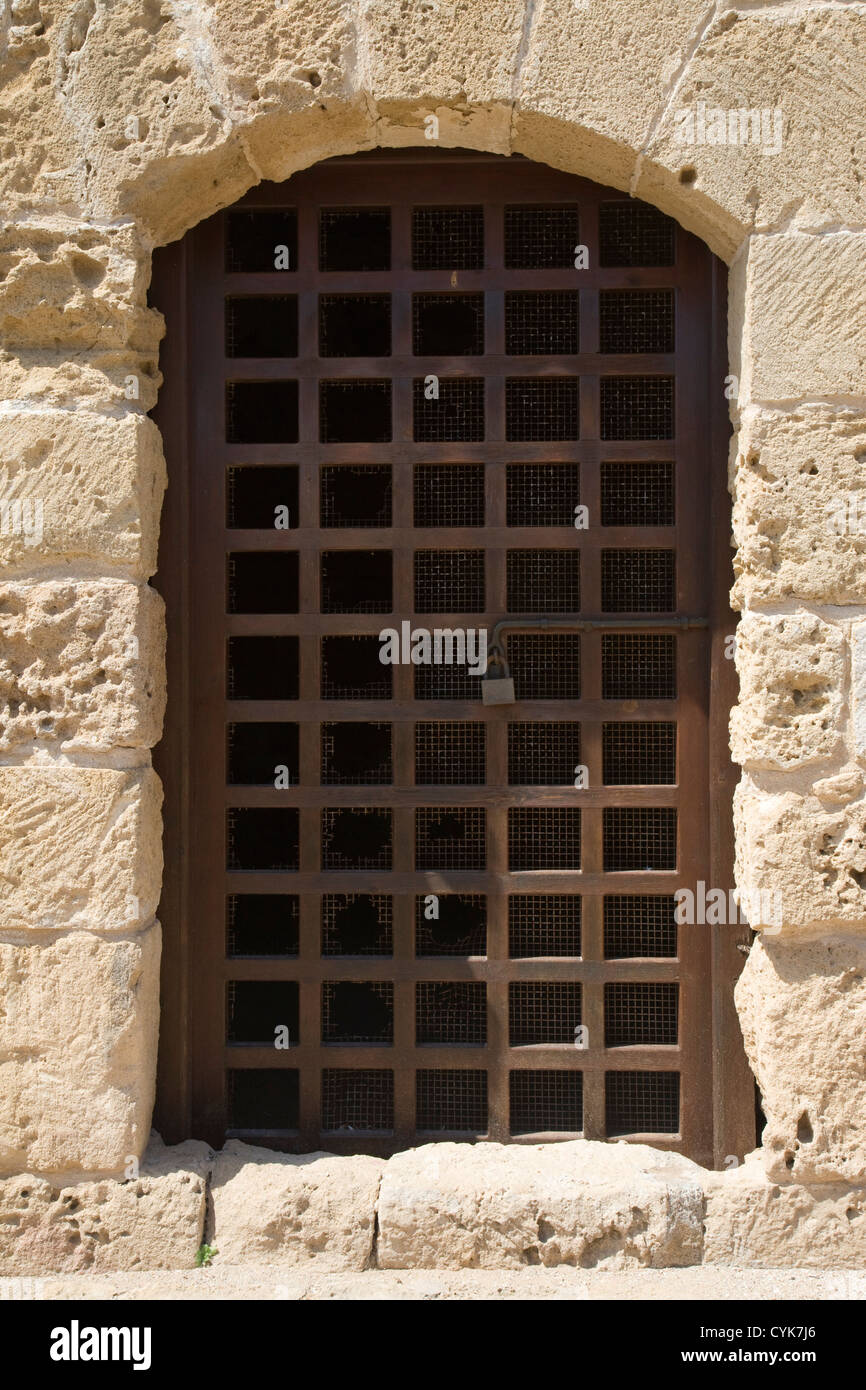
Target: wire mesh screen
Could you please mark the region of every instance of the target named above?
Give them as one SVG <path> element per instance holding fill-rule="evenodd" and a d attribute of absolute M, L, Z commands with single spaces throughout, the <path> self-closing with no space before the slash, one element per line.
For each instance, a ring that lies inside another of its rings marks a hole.
<path fill-rule="evenodd" d="M 580 724 L 576 722 L 526 722 L 508 724 L 508 780 L 510 785 L 536 785 L 573 786 L 580 762 Z"/>
<path fill-rule="evenodd" d="M 674 377 L 654 376 L 609 376 L 600 379 L 601 421 L 601 439 L 606 440 L 664 440 L 674 438 Z"/>
<path fill-rule="evenodd" d="M 674 1071 L 643 1072 L 637 1071 L 611 1071 L 606 1074 L 606 1129 L 608 1137 L 646 1133 L 677 1133 L 679 1126 L 679 1073 Z"/>
<path fill-rule="evenodd" d="M 226 897 L 226 953 L 229 958 L 261 956 L 297 956 L 299 948 L 300 898 L 295 894 L 233 894 Z"/>
<path fill-rule="evenodd" d="M 509 896 L 508 905 L 509 931 L 509 957 L 513 959 L 556 956 L 580 958 L 581 952 L 582 897 L 575 894 L 521 894 Z"/>
<path fill-rule="evenodd" d="M 423 1131 L 485 1134 L 488 1126 L 488 1072 L 481 1070 L 464 1070 L 424 1069 L 416 1071 L 416 1127 Z"/>
<path fill-rule="evenodd" d="M 322 551 L 320 565 L 321 613 L 356 613 L 378 614 L 391 612 L 393 607 L 392 552 L 384 550 Z"/>
<path fill-rule="evenodd" d="M 320 514 L 322 528 L 387 528 L 392 524 L 392 476 L 390 466 L 374 465 L 323 466 L 320 481 Z"/>
<path fill-rule="evenodd" d="M 508 847 L 509 869 L 515 871 L 550 869 L 580 869 L 581 839 L 581 811 L 576 808 L 544 807 L 511 807 L 508 812 Z"/>
<path fill-rule="evenodd" d="M 465 442 L 482 441 L 485 436 L 485 383 L 483 377 L 438 378 L 431 379 L 417 378 L 413 381 L 413 437 L 416 442 Z"/>
<path fill-rule="evenodd" d="M 669 526 L 675 523 L 674 465 L 666 462 L 630 462 L 603 462 L 600 469 L 601 487 L 601 521 L 603 526 Z"/>
<path fill-rule="evenodd" d="M 228 213 L 226 218 L 225 269 L 227 273 L 258 272 L 272 272 L 280 259 L 287 259 L 286 270 L 298 271 L 297 234 L 297 210 L 293 208 L 282 209 L 235 210 Z"/>
<path fill-rule="evenodd" d="M 226 1071 L 227 1117 L 229 1131 L 241 1131 L 266 1135 L 286 1134 L 297 1130 L 299 1123 L 299 1072 L 296 1068 L 266 1069 L 248 1069 L 230 1068 Z"/>
<path fill-rule="evenodd" d="M 508 655 L 515 686 L 516 700 L 579 699 L 581 692 L 581 651 L 579 635 L 568 633 L 555 634 L 511 634 L 508 643 Z"/>
<path fill-rule="evenodd" d="M 539 355 L 576 354 L 579 350 L 579 292 L 560 291 L 548 292 L 509 291 L 505 295 L 505 315 L 506 353 L 512 355 Z"/>
<path fill-rule="evenodd" d="M 486 814 L 484 808 L 470 807 L 418 807 L 415 812 L 415 867 L 419 870 L 483 870 L 486 866 Z"/>
<path fill-rule="evenodd" d="M 677 811 L 675 807 L 605 807 L 603 811 L 603 851 L 605 872 L 670 870 L 677 868 Z"/>
<path fill-rule="evenodd" d="M 484 210 L 482 206 L 445 207 L 416 207 L 412 213 L 411 235 L 412 247 L 412 264 L 414 270 L 478 270 L 484 266 Z"/>
<path fill-rule="evenodd" d="M 299 675 L 298 640 L 297 636 L 231 636 L 226 641 L 226 695 L 229 700 L 297 700 Z"/>
<path fill-rule="evenodd" d="M 559 464 L 509 464 L 506 468 L 506 491 L 507 525 L 511 527 L 528 526 L 574 526 L 575 510 L 580 502 L 580 464 L 563 463 Z"/>
<path fill-rule="evenodd" d="M 676 904 L 672 896 L 614 894 L 604 896 L 604 959 L 667 957 L 674 958 L 677 954 L 677 926 L 675 918 Z"/>
<path fill-rule="evenodd" d="M 600 351 L 604 353 L 670 353 L 674 351 L 674 292 L 670 290 L 600 290 L 599 298 Z"/>
<path fill-rule="evenodd" d="M 508 550 L 506 560 L 507 590 L 507 610 L 511 613 L 572 613 L 580 610 L 580 552 L 576 550 Z"/>
<path fill-rule="evenodd" d="M 482 701 L 481 682 L 477 674 L 473 676 L 466 665 L 437 665 L 417 665 L 414 670 L 414 692 L 416 701 Z"/>
<path fill-rule="evenodd" d="M 605 1046 L 610 1047 L 644 1045 L 676 1045 L 678 1041 L 678 984 L 674 982 L 608 982 L 604 988 Z"/>
<path fill-rule="evenodd" d="M 650 205 L 632 199 L 601 202 L 599 209 L 600 262 L 603 267 L 630 267 L 669 266 L 674 264 L 676 225 L 673 220 Z"/>
<path fill-rule="evenodd" d="M 322 208 L 319 218 L 319 269 L 323 271 L 381 271 L 390 269 L 391 247 L 391 208 L 358 207 L 354 208 Z"/>
<path fill-rule="evenodd" d="M 566 1044 L 574 1045 L 576 1034 L 582 1022 L 582 985 L 578 982 L 525 981 L 509 983 L 509 1040 L 511 1046 Z"/>
<path fill-rule="evenodd" d="M 505 264 L 508 269 L 549 269 L 574 266 L 577 248 L 580 242 L 578 204 L 566 205 L 514 205 L 505 207 Z"/>
<path fill-rule="evenodd" d="M 541 377 L 508 377 L 505 383 L 506 417 L 506 440 L 511 441 L 568 441 L 580 439 L 579 378 L 571 376 L 545 376 Z"/>
<path fill-rule="evenodd" d="M 347 635 L 343 636 L 326 636 L 321 639 L 321 696 L 323 700 L 390 700 L 393 693 L 393 668 L 382 664 L 379 659 L 381 644 L 376 635 Z"/>
<path fill-rule="evenodd" d="M 485 607 L 485 552 L 481 550 L 421 550 L 414 553 L 414 605 L 416 613 L 468 613 L 483 612 Z"/>
<path fill-rule="evenodd" d="M 416 1044 L 420 1046 L 437 1044 L 483 1046 L 487 1040 L 487 1016 L 486 985 L 482 982 L 450 981 L 421 981 L 416 984 Z"/>
<path fill-rule="evenodd" d="M 553 1070 L 511 1070 L 509 1082 L 510 1133 L 514 1136 L 526 1134 L 559 1132 L 580 1133 L 583 1128 L 583 1074 L 579 1071 L 559 1069 Z"/>
<path fill-rule="evenodd" d="M 225 345 L 227 357 L 286 358 L 296 357 L 298 350 L 298 317 L 297 296 L 259 296 L 228 296 L 225 302 Z"/>
<path fill-rule="evenodd" d="M 284 808 L 236 807 L 226 811 L 226 867 L 229 871 L 296 872 L 299 867 L 299 819 L 297 808 Z"/>
<path fill-rule="evenodd" d="M 390 870 L 392 866 L 392 815 L 390 810 L 374 808 L 331 808 L 322 809 L 321 828 L 321 861 L 323 870 Z"/>
<path fill-rule="evenodd" d="M 325 444 L 348 443 L 388 443 L 392 437 L 392 384 L 389 378 L 379 379 L 345 379 L 319 380 L 319 440 Z"/>
<path fill-rule="evenodd" d="M 393 779 L 391 725 L 380 723 L 341 722 L 321 724 L 321 785 L 388 785 Z"/>
<path fill-rule="evenodd" d="M 672 612 L 676 606 L 676 585 L 675 552 L 671 550 L 603 550 L 601 558 L 602 610 L 611 613 L 624 613 L 631 612 L 654 613 Z"/>
<path fill-rule="evenodd" d="M 391 297 L 386 294 L 325 294 L 319 296 L 319 357 L 388 357 L 391 352 Z"/>
<path fill-rule="evenodd" d="M 458 957 L 485 956 L 487 949 L 487 898 L 481 894 L 451 894 L 434 893 L 416 897 L 416 957 L 454 956 Z"/>
<path fill-rule="evenodd" d="M 603 724 L 603 780 L 605 785 L 639 785 L 672 784 L 676 783 L 676 724 L 672 722 L 623 722 Z"/>
<path fill-rule="evenodd" d="M 633 700 L 677 699 L 676 638 L 673 634 L 604 634 L 602 638 L 602 694 L 604 699 Z"/>
<path fill-rule="evenodd" d="M 423 356 L 469 356 L 484 354 L 484 294 L 413 294 L 412 307 L 413 354 Z"/>
<path fill-rule="evenodd" d="M 484 525 L 485 515 L 484 464 L 425 464 L 414 467 L 414 523 L 416 527 L 479 527 Z"/>
<path fill-rule="evenodd" d="M 326 1068 L 322 1071 L 321 1094 L 321 1128 L 326 1131 L 391 1131 L 394 1124 L 394 1073 L 388 1070 L 370 1069 Z"/>
<path fill-rule="evenodd" d="M 327 980 L 322 983 L 322 1042 L 348 1044 L 375 1043 L 392 1044 L 394 1030 L 394 987 L 392 982 L 375 981 Z"/>
<path fill-rule="evenodd" d="M 417 723 L 415 727 L 415 780 L 417 785 L 483 785 L 486 780 L 486 729 L 482 722 L 431 721 Z"/>
<path fill-rule="evenodd" d="M 323 957 L 340 956 L 391 956 L 393 952 L 393 908 L 391 895 L 358 893 L 348 894 L 328 894 L 321 895 L 321 952 Z"/>

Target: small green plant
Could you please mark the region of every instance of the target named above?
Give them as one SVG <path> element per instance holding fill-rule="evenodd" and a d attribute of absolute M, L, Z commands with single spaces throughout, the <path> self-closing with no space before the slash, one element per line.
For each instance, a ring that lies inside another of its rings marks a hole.
<path fill-rule="evenodd" d="M 217 1248 L 203 1242 L 197 1251 L 195 1257 L 195 1267 L 198 1268 L 209 1266 L 212 1262 L 213 1257 L 218 1254 Z"/>

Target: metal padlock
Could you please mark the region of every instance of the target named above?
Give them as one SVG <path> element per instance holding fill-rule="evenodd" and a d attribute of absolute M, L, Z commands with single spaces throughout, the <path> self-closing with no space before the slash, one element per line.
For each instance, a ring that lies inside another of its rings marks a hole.
<path fill-rule="evenodd" d="M 482 701 L 484 705 L 499 705 L 515 703 L 515 694 L 514 683 L 505 657 L 496 650 L 488 659 L 487 668 L 482 678 Z"/>

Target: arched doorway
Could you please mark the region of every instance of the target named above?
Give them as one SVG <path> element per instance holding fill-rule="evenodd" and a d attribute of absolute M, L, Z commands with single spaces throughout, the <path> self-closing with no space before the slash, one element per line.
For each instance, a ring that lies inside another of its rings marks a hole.
<path fill-rule="evenodd" d="M 153 299 L 169 320 L 160 413 L 171 481 L 158 582 L 168 601 L 170 721 L 157 763 L 167 787 L 166 980 L 175 1000 L 162 1035 L 162 1126 L 221 1144 L 226 1134 L 279 1148 L 383 1151 L 435 1138 L 628 1138 L 681 1149 L 703 1163 L 741 1149 L 750 1096 L 726 1093 L 722 1074 L 739 1045 L 731 1001 L 735 929 L 676 924 L 673 895 L 679 887 L 731 886 L 730 773 L 725 733 L 734 675 L 722 647 L 729 626 L 722 269 L 704 246 L 649 205 L 525 160 L 454 152 L 381 152 L 326 161 L 280 185 L 263 185 L 156 257 Z M 482 678 L 485 650 L 502 660 Z"/>

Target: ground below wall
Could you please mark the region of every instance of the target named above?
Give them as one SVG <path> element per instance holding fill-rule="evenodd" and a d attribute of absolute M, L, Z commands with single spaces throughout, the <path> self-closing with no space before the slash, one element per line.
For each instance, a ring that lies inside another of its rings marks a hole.
<path fill-rule="evenodd" d="M 0 1275 L 30 1280 L 47 1276 L 192 1270 L 202 1243 L 213 1248 L 213 1270 L 270 1269 L 277 1284 L 287 1270 L 311 1276 L 398 1270 L 513 1271 L 535 1267 L 609 1271 L 680 1269 L 702 1265 L 776 1269 L 787 1267 L 856 1270 L 866 1265 L 866 1188 L 831 1183 L 779 1185 L 768 1178 L 757 1153 L 732 1172 L 712 1173 L 678 1155 L 638 1145 L 578 1141 L 547 1145 L 431 1144 L 383 1159 L 369 1156 L 284 1155 L 232 1141 L 220 1152 L 193 1141 L 168 1149 L 155 1134 L 135 1177 L 60 1182 L 26 1174 L 0 1180 Z M 337 1283 L 326 1296 L 343 1296 Z"/>
<path fill-rule="evenodd" d="M 54 1301 L 245 1300 L 253 1301 L 536 1300 L 651 1300 L 752 1301 L 757 1304 L 781 1300 L 862 1300 L 866 1295 L 866 1274 L 842 1270 L 786 1269 L 759 1270 L 741 1267 L 700 1266 L 683 1269 L 625 1271 L 527 1268 L 519 1271 L 378 1271 L 322 1273 L 308 1266 L 281 1270 L 257 1266 L 237 1266 L 184 1271 L 64 1276 L 28 1281 L 0 1278 L 0 1301 L 23 1298 Z"/>

